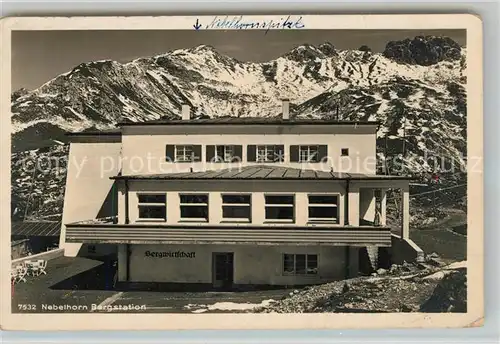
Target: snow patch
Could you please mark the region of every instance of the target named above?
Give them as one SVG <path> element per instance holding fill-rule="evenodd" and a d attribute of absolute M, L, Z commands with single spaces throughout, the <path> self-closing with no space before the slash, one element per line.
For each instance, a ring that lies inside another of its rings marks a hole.
<path fill-rule="evenodd" d="M 203 313 L 209 311 L 237 311 L 252 310 L 256 308 L 262 307 L 266 307 L 276 301 L 272 299 L 262 301 L 261 303 L 247 303 L 225 302 L 218 302 L 212 305 L 190 304 L 184 306 L 184 309 L 191 310 L 192 313 Z"/>
<path fill-rule="evenodd" d="M 455 262 L 445 267 L 445 269 L 453 270 L 454 269 L 467 268 L 467 261 L 462 261 L 458 262 Z"/>
<path fill-rule="evenodd" d="M 197 310 L 193 310 L 192 313 L 202 313 L 207 312 L 207 309 L 195 309 Z"/>
<path fill-rule="evenodd" d="M 161 84 L 165 83 L 164 82 L 164 81 L 161 76 L 157 73 L 153 71 L 149 70 L 146 73 L 151 76 L 157 81 Z"/>
<path fill-rule="evenodd" d="M 454 273 L 454 271 L 450 270 L 442 270 L 444 271 L 439 271 L 433 274 L 427 276 L 422 279 L 424 280 L 437 281 L 441 280 L 446 276 L 452 273 Z"/>
<path fill-rule="evenodd" d="M 223 302 L 219 302 L 208 306 L 209 311 L 210 310 L 248 310 L 253 309 L 257 307 L 263 307 L 267 306 L 273 302 L 275 302 L 275 300 L 269 299 L 270 300 L 265 300 L 258 304 L 246 303 Z"/>

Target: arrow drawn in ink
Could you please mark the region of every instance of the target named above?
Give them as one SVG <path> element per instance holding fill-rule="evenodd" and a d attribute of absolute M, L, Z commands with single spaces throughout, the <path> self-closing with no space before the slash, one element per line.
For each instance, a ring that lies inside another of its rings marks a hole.
<path fill-rule="evenodd" d="M 197 24 L 193 25 L 193 26 L 195 30 L 199 30 L 200 29 L 202 25 L 198 23 L 200 22 L 199 21 L 197 18 L 196 23 Z"/>

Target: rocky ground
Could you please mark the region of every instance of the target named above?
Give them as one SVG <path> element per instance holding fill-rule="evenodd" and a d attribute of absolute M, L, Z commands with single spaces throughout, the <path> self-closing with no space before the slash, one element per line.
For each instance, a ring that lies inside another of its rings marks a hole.
<path fill-rule="evenodd" d="M 466 312 L 466 261 L 458 262 L 445 266 L 436 254 L 427 258 L 426 263 L 414 264 L 393 265 L 389 270 L 380 269 L 375 273 L 369 276 L 298 289 L 291 292 L 281 300 L 272 302 L 265 306 L 254 309 L 253 312 L 264 313 L 306 313 L 329 312 L 349 313 L 418 312 Z"/>

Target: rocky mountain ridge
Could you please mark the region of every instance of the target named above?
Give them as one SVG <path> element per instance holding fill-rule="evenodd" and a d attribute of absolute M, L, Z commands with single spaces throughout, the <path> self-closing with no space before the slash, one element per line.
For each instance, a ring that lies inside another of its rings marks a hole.
<path fill-rule="evenodd" d="M 366 45 L 357 50 L 338 50 L 330 42 L 318 45 L 303 44 L 275 59 L 264 63 L 244 62 L 220 53 L 214 48 L 206 45 L 172 51 L 157 56 L 140 58 L 124 64 L 108 60 L 83 63 L 32 91 L 18 90 L 12 94 L 12 124 L 13 166 L 18 166 L 21 157 L 36 156 L 41 147 L 47 155 L 53 150 L 59 155 L 63 155 L 59 144 L 66 141 L 64 132 L 112 128 L 120 120 L 142 121 L 161 118 L 178 118 L 182 104 L 190 104 L 196 116 L 264 116 L 278 116 L 281 111 L 281 97 L 291 99 L 291 117 L 304 118 L 336 118 L 340 120 L 379 120 L 382 124 L 378 133 L 378 155 L 380 168 L 390 173 L 434 173 L 437 169 L 431 157 L 446 157 L 447 163 L 463 169 L 466 146 L 466 50 L 447 37 L 420 36 L 412 39 L 388 43 L 384 53 L 373 53 Z M 14 186 L 21 173 L 15 167 L 13 171 L 13 193 L 28 194 L 28 189 Z M 464 174 L 450 173 L 453 184 L 464 179 Z M 40 197 L 44 197 L 43 186 L 40 186 Z M 396 166 L 403 166 L 405 170 L 397 170 Z M 60 202 L 61 195 L 54 198 Z M 397 157 L 402 163 L 395 163 Z"/>
<path fill-rule="evenodd" d="M 196 114 L 212 116 L 273 116 L 280 113 L 280 99 L 286 97 L 298 106 L 325 93 L 335 93 L 355 87 L 362 88 L 369 92 L 372 87 L 406 81 L 419 83 L 414 87 L 421 87 L 451 83 L 461 86 L 465 83 L 465 50 L 459 55 L 449 53 L 443 54 L 444 58 L 429 66 L 401 63 L 401 45 L 387 44 L 391 48 L 380 54 L 374 54 L 368 51 L 338 51 L 329 42 L 316 47 L 306 44 L 297 47 L 275 60 L 263 63 L 243 62 L 219 53 L 213 47 L 202 45 L 194 48 L 177 50 L 149 58 L 140 58 L 124 64 L 108 60 L 83 63 L 32 91 L 20 90 L 13 93 L 12 118 L 15 150 L 39 147 L 26 143 L 32 138 L 44 140 L 48 136 L 61 138 L 62 131 L 78 131 L 92 128 L 103 129 L 112 127 L 122 119 L 137 121 L 179 116 L 182 103 L 191 105 Z M 320 113 L 315 108 L 308 112 L 303 105 L 295 115 L 299 117 L 327 116 L 332 110 L 324 107 Z M 419 50 L 408 54 L 417 62 L 424 59 L 417 56 L 425 55 Z M 385 56 L 395 56 L 396 61 Z M 429 41 L 433 42 L 437 39 L 430 37 Z"/>

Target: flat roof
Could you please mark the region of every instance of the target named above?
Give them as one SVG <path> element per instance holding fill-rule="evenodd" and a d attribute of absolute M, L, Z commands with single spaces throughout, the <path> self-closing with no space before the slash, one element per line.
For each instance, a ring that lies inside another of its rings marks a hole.
<path fill-rule="evenodd" d="M 279 166 L 259 165 L 252 165 L 250 166 L 238 167 L 216 170 L 175 173 L 140 175 L 118 175 L 109 178 L 120 180 L 215 180 L 294 180 L 391 180 L 407 180 L 414 179 L 413 177 L 388 175 L 378 175 L 355 173 L 349 173 L 295 168 Z"/>
<path fill-rule="evenodd" d="M 246 125 L 323 125 L 378 125 L 381 123 L 377 121 L 346 121 L 317 119 L 290 119 L 286 120 L 281 117 L 227 117 L 204 118 L 184 120 L 180 119 L 161 119 L 142 122 L 136 122 L 126 121 L 117 123 L 120 126 L 161 125 Z"/>
<path fill-rule="evenodd" d="M 92 130 L 76 132 L 66 132 L 65 135 L 70 136 L 108 136 L 106 135 L 115 136 L 120 136 L 121 134 L 121 128 L 109 128 L 111 129 L 97 130 Z"/>
<path fill-rule="evenodd" d="M 162 119 L 140 122 L 135 122 L 127 121 L 117 123 L 118 128 L 114 128 L 99 130 L 87 130 L 76 132 L 66 132 L 65 135 L 74 137 L 83 136 L 118 136 L 122 135 L 122 126 L 139 126 L 162 125 L 176 126 L 183 125 L 276 125 L 324 125 L 347 126 L 377 126 L 381 123 L 377 121 L 346 121 L 315 119 L 293 119 L 285 120 L 280 117 L 218 117 L 214 118 L 192 119 L 189 120 L 175 119 Z"/>
<path fill-rule="evenodd" d="M 61 221 L 23 221 L 21 222 L 13 222 L 11 228 L 11 236 L 59 236 L 61 227 Z"/>

